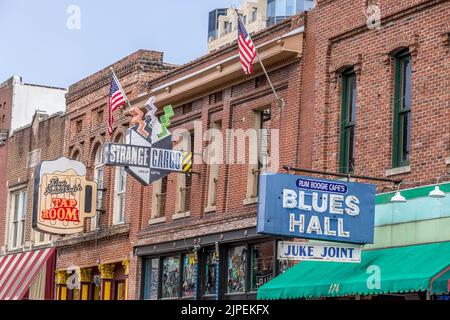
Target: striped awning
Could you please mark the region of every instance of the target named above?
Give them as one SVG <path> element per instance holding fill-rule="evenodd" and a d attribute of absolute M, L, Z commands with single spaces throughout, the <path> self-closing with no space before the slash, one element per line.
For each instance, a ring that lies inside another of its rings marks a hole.
<path fill-rule="evenodd" d="M 19 300 L 23 298 L 39 271 L 44 267 L 46 263 L 52 256 L 56 248 L 45 248 L 47 249 L 35 250 L 2 256 L 0 258 L 0 300 Z"/>

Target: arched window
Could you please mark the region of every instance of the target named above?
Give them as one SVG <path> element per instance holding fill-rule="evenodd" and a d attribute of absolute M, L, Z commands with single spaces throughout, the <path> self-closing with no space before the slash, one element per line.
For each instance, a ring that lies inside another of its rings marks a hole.
<path fill-rule="evenodd" d="M 124 223 L 125 219 L 124 220 L 125 214 L 125 205 L 126 183 L 126 173 L 125 168 L 121 166 L 117 166 L 115 169 L 114 190 L 114 203 L 113 220 L 113 224 L 119 224 Z M 122 135 L 117 141 L 117 143 L 125 143 Z"/>
<path fill-rule="evenodd" d="M 73 160 L 80 161 L 81 159 L 81 154 L 79 150 L 77 150 L 73 153 L 72 158 Z"/>
<path fill-rule="evenodd" d="M 103 189 L 103 178 L 104 174 L 103 155 L 103 150 L 101 144 L 98 144 L 94 150 L 94 168 L 93 177 L 95 182 L 97 182 L 97 189 Z M 91 231 L 98 230 L 100 226 L 99 223 L 99 216 L 97 212 L 95 217 L 91 218 Z M 102 209 L 103 205 L 102 192 L 98 192 L 97 197 L 97 209 Z"/>

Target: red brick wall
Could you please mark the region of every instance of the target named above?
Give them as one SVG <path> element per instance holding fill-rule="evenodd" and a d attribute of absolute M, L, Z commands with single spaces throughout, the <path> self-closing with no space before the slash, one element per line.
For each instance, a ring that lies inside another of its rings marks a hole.
<path fill-rule="evenodd" d="M 85 233 L 69 237 L 65 237 L 58 244 L 57 269 L 73 266 L 85 267 L 90 266 L 95 266 L 100 263 L 120 262 L 129 258 L 133 244 L 133 239 L 137 233 L 142 208 L 140 204 L 141 184 L 127 174 L 125 217 L 125 224 L 131 228 L 129 232 L 105 236 L 109 232 L 118 228 L 113 226 L 114 184 L 115 167 L 104 167 L 104 186 L 106 190 L 103 197 L 105 213 L 101 214 L 99 235 L 95 236 L 95 232 L 90 232 L 90 220 L 86 221 Z M 130 119 L 123 108 L 115 112 L 115 130 L 112 137 L 107 134 L 108 112 L 108 100 L 110 81 L 110 69 L 108 67 L 70 86 L 66 97 L 67 105 L 66 133 L 65 137 L 66 147 L 64 153 L 71 158 L 75 152 L 80 152 L 82 162 L 86 164 L 88 171 L 88 178 L 93 180 L 94 150 L 98 144 L 102 146 L 107 142 L 116 141 L 120 135 L 124 135 Z M 115 72 L 130 102 L 146 90 L 146 82 L 174 68 L 174 66 L 163 63 L 163 53 L 154 51 L 140 50 L 111 65 Z M 81 132 L 76 132 L 76 124 L 79 121 L 83 122 Z M 85 240 L 86 235 L 94 235 L 97 239 Z M 103 119 L 97 119 L 99 110 L 103 112 Z M 67 239 L 74 240 L 69 244 L 65 243 Z"/>
<path fill-rule="evenodd" d="M 201 106 L 184 115 L 178 113 L 175 105 L 175 115 L 171 120 L 171 131 L 181 128 L 194 130 L 193 121 L 200 121 L 203 130 L 208 129 L 211 120 L 220 120 L 225 147 L 226 129 L 240 129 L 244 131 L 253 127 L 252 114 L 254 110 L 271 106 L 270 129 L 279 129 L 280 155 L 279 165 L 299 165 L 298 151 L 302 144 L 299 140 L 299 106 L 301 102 L 301 89 L 303 69 L 304 65 L 301 58 L 291 58 L 266 67 L 279 96 L 285 100 L 285 106 L 282 112 L 276 103 L 268 83 L 260 87 L 255 88 L 255 78 L 261 76 L 262 72 L 229 84 L 222 88 L 210 88 L 201 98 L 195 97 L 195 105 Z M 152 186 L 144 187 L 144 208 L 141 220 L 141 226 L 136 245 L 148 245 L 251 227 L 256 225 L 257 204 L 243 204 L 246 198 L 248 166 L 248 142 L 245 164 L 219 165 L 216 206 L 216 212 L 205 213 L 208 191 L 208 165 L 195 161 L 193 171 L 199 173 L 192 176 L 192 188 L 190 217 L 177 220 L 172 219 L 175 210 L 177 181 L 178 174 L 169 174 L 167 192 L 165 222 L 155 225 L 149 225 L 152 203 Z M 226 47 L 210 61 L 210 55 L 203 57 L 192 64 L 173 71 L 151 82 L 150 87 L 159 86 L 221 60 L 230 55 L 236 53 L 234 46 L 234 51 L 229 53 Z M 303 25 L 302 17 L 298 16 L 272 28 L 276 34 L 271 37 L 269 33 L 263 32 L 253 39 L 257 44 L 265 42 L 273 38 L 286 33 Z M 209 104 L 209 95 L 220 89 L 223 89 L 223 101 L 213 104 Z M 136 281 L 135 296 L 139 298 L 141 266 L 137 265 L 133 270 Z M 197 139 L 195 154 L 202 154 L 209 142 L 202 142 L 203 149 L 198 149 Z M 224 148 L 222 155 L 224 160 L 228 157 Z M 307 123 L 310 129 L 312 125 Z"/>
<path fill-rule="evenodd" d="M 7 189 L 7 165 L 8 145 L 6 140 L 4 144 L 0 145 L 0 248 L 7 243 L 5 243 L 6 229 Z M 0 87 L 0 130 L 9 130 L 10 126 L 11 119 L 12 93 L 12 87 L 5 82 L 5 86 Z"/>
<path fill-rule="evenodd" d="M 40 159 L 41 161 L 58 159 L 63 153 L 65 125 L 65 119 L 63 114 L 59 113 L 39 122 L 36 133 L 34 134 L 31 125 L 16 131 L 8 140 L 8 149 L 6 165 L 6 177 L 8 186 L 6 191 L 10 188 L 17 186 L 24 186 L 27 190 L 27 201 L 25 227 L 25 244 L 28 249 L 31 238 L 32 226 L 33 191 L 34 189 L 34 175 L 35 167 L 27 168 L 28 154 L 34 150 L 40 149 Z M 2 230 L 3 232 L 7 229 L 6 222 L 6 217 L 8 213 L 7 211 L 3 220 Z M 8 192 L 6 192 L 5 199 L 7 203 Z"/>

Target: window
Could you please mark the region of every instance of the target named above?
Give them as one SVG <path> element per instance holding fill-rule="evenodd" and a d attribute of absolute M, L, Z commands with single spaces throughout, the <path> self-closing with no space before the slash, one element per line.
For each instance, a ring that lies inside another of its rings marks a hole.
<path fill-rule="evenodd" d="M 145 261 L 145 279 L 144 284 L 145 282 L 144 293 L 144 299 L 149 300 L 156 300 L 158 297 L 158 290 L 159 268 L 159 259 L 149 259 Z"/>
<path fill-rule="evenodd" d="M 73 160 L 80 161 L 81 159 L 81 154 L 79 150 L 77 150 L 73 153 L 72 158 Z"/>
<path fill-rule="evenodd" d="M 204 295 L 215 295 L 217 288 L 217 257 L 215 248 L 208 248 L 205 253 L 205 267 L 204 272 L 205 286 Z"/>
<path fill-rule="evenodd" d="M 125 167 L 117 166 L 115 169 L 114 204 L 114 213 L 113 224 L 119 224 L 124 223 L 125 208 L 126 186 L 126 174 Z M 123 144 L 124 140 L 122 136 L 117 142 Z"/>
<path fill-rule="evenodd" d="M 162 261 L 162 284 L 161 282 L 162 287 L 161 298 L 177 298 L 179 295 L 180 268 L 180 256 L 173 256 L 171 257 L 164 257 Z"/>
<path fill-rule="evenodd" d="M 97 112 L 97 124 L 102 124 L 103 122 L 103 110 L 101 110 Z"/>
<path fill-rule="evenodd" d="M 103 194 L 100 189 L 104 189 L 103 179 L 104 173 L 103 158 L 102 160 L 103 152 L 102 147 L 99 143 L 95 149 L 94 170 L 93 174 L 94 180 L 97 184 L 98 191 L 97 196 L 97 209 L 101 210 L 103 207 Z M 91 218 L 91 231 L 99 229 L 99 213 L 97 212 L 95 217 Z"/>
<path fill-rule="evenodd" d="M 177 184 L 178 188 L 176 198 L 177 202 L 176 209 L 176 213 L 186 213 L 190 211 L 191 207 L 191 200 L 192 178 L 192 174 L 179 174 L 177 178 Z M 188 134 L 183 135 L 181 143 L 183 143 L 184 149 L 185 150 L 187 149 L 194 153 L 194 135 L 193 131 Z"/>
<path fill-rule="evenodd" d="M 209 103 L 210 105 L 213 104 L 220 102 L 223 100 L 223 92 L 221 91 L 219 91 L 212 94 L 210 94 L 209 99 Z"/>
<path fill-rule="evenodd" d="M 261 75 L 263 76 L 259 76 L 255 78 L 255 88 L 259 88 L 263 86 L 267 85 L 267 79 L 265 75 Z"/>
<path fill-rule="evenodd" d="M 195 272 L 195 254 L 185 254 L 183 256 L 182 291 L 182 297 L 194 297 L 195 293 L 195 283 L 196 279 Z"/>
<path fill-rule="evenodd" d="M 27 169 L 36 167 L 36 166 L 41 159 L 41 149 L 37 149 L 28 153 L 27 162 Z"/>
<path fill-rule="evenodd" d="M 183 105 L 182 106 L 182 114 L 186 114 L 191 112 L 192 110 L 192 102 L 188 103 L 187 103 Z"/>
<path fill-rule="evenodd" d="M 257 8 L 255 8 L 252 12 L 252 22 L 256 21 L 257 19 Z"/>
<path fill-rule="evenodd" d="M 82 131 L 82 120 L 78 120 L 77 122 L 76 120 L 75 129 L 76 133 L 81 133 Z"/>
<path fill-rule="evenodd" d="M 353 70 L 348 70 L 342 74 L 341 103 L 341 114 L 340 137 L 340 173 L 349 173 L 354 172 L 355 162 L 355 131 L 356 109 L 356 76 Z"/>
<path fill-rule="evenodd" d="M 227 263 L 228 267 L 227 288 L 227 293 L 241 293 L 245 292 L 245 287 L 246 279 L 245 275 L 246 271 L 246 253 L 247 251 L 246 246 L 239 246 L 237 247 L 230 247 L 228 251 L 228 259 Z"/>
<path fill-rule="evenodd" d="M 274 246 L 273 242 L 267 242 L 253 245 L 250 247 L 251 255 L 251 290 L 255 291 L 256 290 L 263 285 L 273 278 L 274 274 L 273 265 L 274 250 Z"/>
<path fill-rule="evenodd" d="M 243 24 L 246 25 L 247 23 L 247 17 L 245 14 L 242 18 Z"/>
<path fill-rule="evenodd" d="M 168 177 L 166 176 L 161 179 L 153 183 L 153 189 L 154 187 L 152 202 L 153 200 L 151 219 L 155 219 L 165 217 L 166 211 L 166 201 L 167 189 Z"/>
<path fill-rule="evenodd" d="M 25 220 L 27 208 L 27 192 L 24 188 L 24 190 L 17 191 L 10 193 L 10 222 L 9 245 L 8 244 L 9 249 L 14 249 L 23 247 L 24 243 L 25 235 Z"/>
<path fill-rule="evenodd" d="M 225 21 L 224 24 L 224 29 L 223 33 L 226 34 L 228 33 L 229 27 L 229 23 Z"/>
<path fill-rule="evenodd" d="M 233 31 L 233 23 L 231 22 L 229 22 L 228 28 L 229 26 L 228 30 L 228 34 L 229 33 Z"/>
<path fill-rule="evenodd" d="M 406 49 L 395 56 L 395 63 L 394 67 L 395 71 L 394 80 L 394 114 L 393 137 L 393 159 L 392 163 L 393 167 L 409 166 L 410 158 L 410 145 L 411 123 L 411 89 L 412 67 L 412 61 L 409 53 Z"/>
<path fill-rule="evenodd" d="M 258 195 L 258 186 L 259 174 L 264 171 L 269 166 L 270 150 L 269 146 L 270 144 L 270 131 L 271 109 L 270 107 L 259 110 L 255 110 L 253 114 L 253 118 L 254 122 L 253 125 L 255 129 L 259 129 L 258 134 L 258 142 L 257 149 L 258 155 L 257 164 L 250 164 L 249 168 L 247 184 L 247 199 L 255 199 Z"/>

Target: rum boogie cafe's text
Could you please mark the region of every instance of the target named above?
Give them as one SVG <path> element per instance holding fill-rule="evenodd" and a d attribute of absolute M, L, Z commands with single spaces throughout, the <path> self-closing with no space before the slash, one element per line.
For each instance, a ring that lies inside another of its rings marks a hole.
<path fill-rule="evenodd" d="M 366 184 L 345 182 L 286 174 L 264 174 L 260 176 L 260 194 L 258 208 L 258 232 L 265 234 L 351 243 L 373 243 L 375 199 L 375 186 Z"/>

